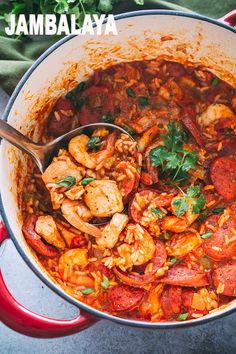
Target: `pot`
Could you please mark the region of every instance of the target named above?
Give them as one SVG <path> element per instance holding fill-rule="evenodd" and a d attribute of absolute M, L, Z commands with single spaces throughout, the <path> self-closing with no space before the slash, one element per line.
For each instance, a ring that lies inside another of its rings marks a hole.
<path fill-rule="evenodd" d="M 85 79 L 98 68 L 105 68 L 112 64 L 124 61 L 148 59 L 157 57 L 180 61 L 184 63 L 189 62 L 200 63 L 211 69 L 214 73 L 236 87 L 236 54 L 235 50 L 236 40 L 235 29 L 228 27 L 236 22 L 236 10 L 217 21 L 197 15 L 168 11 L 149 10 L 126 13 L 116 16 L 116 20 L 118 32 L 118 36 L 67 36 L 48 49 L 31 67 L 18 84 L 10 100 L 3 118 L 22 132 L 36 141 L 40 133 L 43 122 L 57 98 L 76 86 L 77 82 Z M 57 320 L 44 317 L 29 311 L 18 303 L 9 292 L 0 273 L 0 320 L 12 329 L 24 334 L 37 337 L 57 337 L 76 333 L 103 318 L 126 325 L 157 329 L 190 326 L 203 323 L 210 320 L 218 318 L 230 313 L 236 309 L 235 301 L 220 309 L 202 318 L 194 319 L 182 322 L 169 322 L 153 323 L 121 318 L 99 311 L 75 299 L 65 292 L 50 278 L 26 243 L 21 231 L 22 222 L 19 207 L 17 201 L 17 193 L 21 190 L 26 172 L 27 157 L 3 140 L 1 148 L 1 159 L 0 163 L 1 177 L 1 213 L 10 236 L 18 251 L 25 261 L 40 279 L 60 296 L 79 308 L 79 315 L 73 320 Z M 2 233 L 0 244 L 7 237 L 6 233 Z"/>

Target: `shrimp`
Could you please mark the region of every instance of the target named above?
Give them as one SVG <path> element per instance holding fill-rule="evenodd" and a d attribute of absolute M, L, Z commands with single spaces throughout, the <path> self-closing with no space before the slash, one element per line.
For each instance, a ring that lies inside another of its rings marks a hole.
<path fill-rule="evenodd" d="M 88 275 L 86 273 L 82 275 L 78 274 L 76 269 L 74 269 L 78 267 L 82 269 L 85 268 L 88 263 L 89 263 L 88 258 L 88 251 L 89 250 L 85 249 L 75 248 L 77 249 L 72 249 L 67 251 L 60 256 L 58 264 L 58 269 L 61 276 L 64 281 L 68 281 L 71 283 L 85 287 L 93 287 L 94 283 L 93 279 Z"/>
<path fill-rule="evenodd" d="M 104 149 L 96 153 L 92 154 L 96 161 L 96 170 L 102 169 L 101 168 L 107 159 L 111 157 L 114 153 L 115 148 L 116 134 L 115 132 L 114 132 L 109 135 L 106 141 L 106 145 Z"/>
<path fill-rule="evenodd" d="M 117 250 L 120 257 L 114 260 L 115 264 L 124 270 L 130 268 L 135 265 L 136 266 L 144 264 L 150 260 L 154 255 L 156 247 L 152 237 L 147 231 L 138 224 L 129 224 L 127 227 L 126 237 L 125 235 L 124 243 L 117 247 Z"/>
<path fill-rule="evenodd" d="M 227 106 L 223 104 L 212 104 L 207 107 L 207 108 L 197 119 L 199 125 L 206 127 L 215 122 L 221 118 L 229 118 L 236 119 L 236 117 L 232 110 Z"/>
<path fill-rule="evenodd" d="M 70 140 L 68 147 L 70 154 L 74 157 L 76 161 L 80 163 L 84 166 L 90 169 L 94 169 L 99 170 L 103 165 L 106 160 L 113 155 L 115 147 L 116 134 L 115 132 L 107 136 L 105 148 L 97 152 L 89 154 L 87 151 L 88 149 L 87 145 L 89 141 L 89 137 L 84 134 L 77 136 Z"/>
<path fill-rule="evenodd" d="M 92 225 L 87 222 L 90 218 L 91 220 L 92 215 L 88 208 L 80 201 L 74 201 L 67 199 L 65 199 L 62 204 L 61 206 L 61 210 L 64 217 L 71 225 L 82 232 L 86 233 L 95 237 L 101 237 L 101 232 L 99 228 Z"/>
<path fill-rule="evenodd" d="M 88 151 L 87 143 L 88 145 L 89 138 L 87 135 L 83 134 L 80 135 L 75 137 L 70 140 L 68 147 L 70 154 L 74 157 L 76 161 L 80 163 L 84 166 L 90 169 L 95 169 L 96 167 L 96 161 L 94 157 L 88 154 L 87 149 Z"/>
<path fill-rule="evenodd" d="M 75 177 L 77 182 L 79 182 L 83 177 L 83 176 L 80 169 L 67 157 L 67 159 L 65 160 L 54 160 L 47 168 L 42 175 L 42 176 L 43 181 L 48 189 L 47 185 L 52 183 L 54 184 L 58 181 L 68 176 L 72 176 Z"/>
<path fill-rule="evenodd" d="M 52 216 L 48 215 L 43 215 L 45 216 L 39 216 L 36 222 L 35 227 L 35 231 L 48 243 L 54 246 L 59 249 L 64 250 L 66 245 L 65 246 L 65 242 L 59 232 L 56 224 Z"/>
<path fill-rule="evenodd" d="M 181 233 L 183 232 L 198 218 L 199 214 L 194 214 L 192 211 L 191 200 L 188 201 L 189 205 L 189 210 L 185 212 L 184 216 L 178 217 L 177 218 L 176 214 L 173 202 L 174 202 L 174 200 L 179 198 L 179 196 L 176 196 L 176 197 L 172 199 L 172 213 L 176 215 L 172 216 L 167 216 L 164 220 L 162 224 L 162 229 L 165 230 L 177 233 Z M 193 201 L 196 198 L 192 198 Z"/>
<path fill-rule="evenodd" d="M 106 248 L 112 249 L 114 247 L 118 240 L 120 234 L 128 223 L 128 216 L 124 214 L 121 214 L 117 213 L 115 214 L 114 214 L 109 224 L 106 225 L 102 232 L 102 236 L 101 237 L 96 239 L 97 245 L 98 245 L 100 250 L 104 250 Z"/>
<path fill-rule="evenodd" d="M 95 180 L 87 185 L 85 188 L 84 200 L 86 204 L 90 210 L 92 215 L 96 217 L 108 217 L 113 215 L 113 214 L 121 212 L 124 208 L 122 200 L 122 196 L 119 190 L 116 182 L 111 180 Z"/>

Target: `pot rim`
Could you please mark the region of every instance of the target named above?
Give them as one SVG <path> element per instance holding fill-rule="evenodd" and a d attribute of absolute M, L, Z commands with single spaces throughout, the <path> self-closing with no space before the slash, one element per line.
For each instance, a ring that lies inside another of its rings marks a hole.
<path fill-rule="evenodd" d="M 41 271 L 35 266 L 34 262 L 30 260 L 27 253 L 22 249 L 10 227 L 5 211 L 1 194 L 0 195 L 0 213 L 9 233 L 10 237 L 19 253 L 25 262 L 41 281 L 42 281 L 54 292 L 65 300 L 79 308 L 88 312 L 93 315 L 102 319 L 110 320 L 119 324 L 143 328 L 148 328 L 152 329 L 157 328 L 161 329 L 180 328 L 203 324 L 215 319 L 223 317 L 236 311 L 236 307 L 227 309 L 220 310 L 206 317 L 180 322 L 153 322 L 141 321 L 118 317 L 98 310 L 70 296 L 58 285 L 51 280 Z M 123 13 L 115 16 L 115 20 L 120 20 L 132 17 L 154 15 L 170 15 L 180 17 L 185 17 L 208 22 L 228 30 L 236 34 L 236 29 L 229 26 L 214 19 L 194 13 L 187 13 L 169 10 L 154 10 L 142 10 Z M 68 35 L 58 41 L 45 51 L 26 72 L 20 80 L 13 92 L 9 100 L 3 115 L 3 119 L 7 121 L 11 109 L 18 95 L 30 76 L 39 65 L 53 52 L 62 45 L 76 36 L 77 35 Z"/>

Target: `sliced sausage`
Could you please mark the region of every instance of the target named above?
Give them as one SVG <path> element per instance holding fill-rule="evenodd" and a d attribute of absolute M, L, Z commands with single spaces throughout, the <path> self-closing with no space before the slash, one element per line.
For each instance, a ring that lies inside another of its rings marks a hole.
<path fill-rule="evenodd" d="M 138 307 L 140 303 L 144 297 L 146 293 L 145 289 L 139 288 L 135 288 L 125 284 L 120 284 L 122 285 L 117 285 L 111 288 L 108 292 L 108 299 L 110 306 L 111 310 L 117 312 L 124 312 L 132 310 L 137 307 Z"/>
<path fill-rule="evenodd" d="M 220 294 L 228 296 L 236 296 L 236 262 L 229 262 L 224 265 L 219 267 L 213 271 L 212 277 L 214 285 L 216 289 L 220 286 L 221 289 Z"/>
<path fill-rule="evenodd" d="M 227 200 L 233 200 L 236 196 L 236 161 L 234 158 L 226 156 L 222 156 L 214 160 L 210 168 L 210 175 L 212 182 L 214 185 L 217 191 L 221 196 Z"/>
<path fill-rule="evenodd" d="M 24 224 L 22 228 L 22 230 L 25 236 L 25 238 L 28 244 L 39 254 L 46 257 L 51 258 L 56 257 L 59 253 L 59 251 L 55 248 L 54 247 L 44 243 L 41 238 L 39 234 L 37 234 L 34 228 L 35 228 L 35 224 L 38 218 L 36 215 L 31 215 L 28 219 Z"/>
<path fill-rule="evenodd" d="M 51 113 L 50 112 L 48 127 L 48 133 L 56 137 L 66 133 L 67 132 L 72 128 L 73 124 L 76 119 L 75 113 L 75 109 L 71 101 L 65 98 L 60 97 L 62 98 L 59 98 L 54 107 Z"/>
<path fill-rule="evenodd" d="M 163 283 L 180 286 L 189 287 L 200 287 L 205 286 L 209 284 L 209 280 L 207 274 L 199 270 L 190 269 L 187 267 L 183 265 L 176 265 L 168 270 L 167 275 L 161 280 Z"/>
<path fill-rule="evenodd" d="M 213 215 L 209 217 L 206 221 L 206 225 L 212 225 L 218 229 L 213 233 L 211 237 L 205 240 L 202 245 L 206 255 L 217 261 L 221 261 L 230 259 L 234 256 L 236 256 L 236 240 L 234 240 L 235 235 L 232 230 L 235 229 L 236 231 L 236 215 L 232 214 L 226 222 L 220 227 L 218 226 L 219 216 L 217 215 Z M 213 231 L 210 229 L 205 230 L 211 232 Z"/>
<path fill-rule="evenodd" d="M 125 272 L 116 267 L 114 268 L 114 272 L 119 279 L 124 282 L 130 285 L 137 286 L 142 286 L 150 283 L 155 280 L 156 276 L 156 271 L 161 267 L 162 267 L 165 262 L 167 257 L 164 243 L 158 240 L 157 239 L 156 246 L 156 247 L 154 255 L 151 261 L 153 265 L 152 270 L 153 268 L 152 272 L 144 274 L 131 273 Z"/>
<path fill-rule="evenodd" d="M 122 161 L 117 167 L 117 171 L 122 174 L 126 174 L 128 178 L 122 179 L 124 180 L 118 182 L 118 186 L 123 196 L 123 199 L 124 203 L 128 202 L 133 195 L 136 191 L 138 187 L 140 178 L 140 175 L 138 171 L 133 172 L 133 166 L 131 166 L 129 162 Z M 127 175 L 127 171 L 129 168 L 130 165 L 132 168 L 131 174 Z"/>
<path fill-rule="evenodd" d="M 161 296 L 161 304 L 162 308 L 165 318 L 169 320 L 175 318 L 181 311 L 182 298 L 181 297 L 182 291 L 181 287 L 173 286 L 168 286 L 164 291 Z"/>
<path fill-rule="evenodd" d="M 187 128 L 194 138 L 200 147 L 203 147 L 204 145 L 204 140 L 201 134 L 201 131 L 196 121 L 195 112 L 190 108 L 185 108 L 187 107 L 183 108 L 182 107 L 180 114 L 181 120 L 186 128 Z"/>

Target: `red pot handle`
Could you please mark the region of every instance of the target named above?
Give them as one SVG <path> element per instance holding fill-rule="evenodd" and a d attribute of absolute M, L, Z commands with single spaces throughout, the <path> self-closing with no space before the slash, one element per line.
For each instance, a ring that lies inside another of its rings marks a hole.
<path fill-rule="evenodd" d="M 218 19 L 219 21 L 224 23 L 225 24 L 229 26 L 235 26 L 236 24 L 236 10 L 233 10 L 222 17 Z"/>
<path fill-rule="evenodd" d="M 88 327 L 97 321 L 97 320 L 83 311 L 75 318 L 70 320 L 64 320 L 54 319 L 39 315 L 30 311 L 16 301 L 16 300 L 10 293 L 4 281 L 0 269 L 0 321 L 12 329 L 25 335 L 40 338 L 54 338 L 74 334 Z M 9 237 L 8 233 L 3 223 L 0 220 L 0 244 Z"/>

